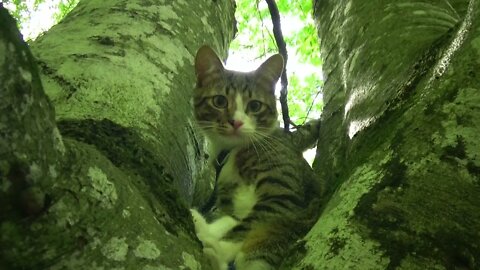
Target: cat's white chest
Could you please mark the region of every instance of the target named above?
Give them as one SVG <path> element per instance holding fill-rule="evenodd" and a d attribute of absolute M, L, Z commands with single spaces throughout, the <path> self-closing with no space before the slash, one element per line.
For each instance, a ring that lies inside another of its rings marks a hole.
<path fill-rule="evenodd" d="M 234 193 L 232 203 L 233 201 L 234 216 L 240 219 L 247 217 L 256 203 L 257 199 L 255 192 L 255 185 L 241 185 L 237 187 Z"/>
<path fill-rule="evenodd" d="M 222 169 L 218 180 L 220 185 L 224 184 L 228 186 L 231 184 L 236 184 L 230 186 L 235 186 L 235 189 L 231 191 L 233 207 L 233 215 L 238 218 L 241 219 L 245 218 L 251 211 L 257 201 L 257 197 L 255 191 L 255 185 L 245 184 L 253 181 L 246 181 L 239 175 L 237 167 L 235 163 L 235 159 L 236 151 L 232 149 L 232 151 L 227 158 L 226 162 Z"/>

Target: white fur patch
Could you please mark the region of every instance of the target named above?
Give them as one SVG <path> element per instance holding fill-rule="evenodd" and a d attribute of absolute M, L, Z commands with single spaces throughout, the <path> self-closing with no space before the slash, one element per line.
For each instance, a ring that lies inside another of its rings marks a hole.
<path fill-rule="evenodd" d="M 239 223 L 239 221 L 229 216 L 223 216 L 210 224 L 208 229 L 211 236 L 216 239 L 220 239 L 221 238 L 229 231 Z"/>
<path fill-rule="evenodd" d="M 238 184 L 238 186 L 234 192 L 232 201 L 234 210 L 233 215 L 239 219 L 245 218 L 251 211 L 253 207 L 257 201 L 257 197 L 255 193 L 255 185 L 247 185 L 243 183 L 246 183 L 238 173 L 238 169 L 235 163 L 235 157 L 238 151 L 239 150 L 234 149 L 230 153 L 224 166 L 223 167 L 219 176 L 219 183 L 234 182 Z"/>
<path fill-rule="evenodd" d="M 209 247 L 204 249 L 204 253 L 209 257 L 214 265 L 215 270 L 228 270 L 228 263 L 233 260 L 234 260 L 236 256 L 240 250 L 242 245 L 242 241 L 237 243 L 225 241 L 219 241 L 216 246 Z"/>
<path fill-rule="evenodd" d="M 241 247 L 241 242 L 238 243 L 221 240 L 225 234 L 238 224 L 240 222 L 230 216 L 224 216 L 209 224 L 206 221 L 200 213 L 194 209 L 191 209 L 191 212 L 196 230 L 197 236 L 202 242 L 204 246 L 204 252 L 211 260 L 218 270 L 227 270 L 229 262 L 233 260 Z"/>
<path fill-rule="evenodd" d="M 240 219 L 242 219 L 248 216 L 257 201 L 257 197 L 255 193 L 255 185 L 240 185 L 235 191 L 233 198 L 234 215 Z"/>
<path fill-rule="evenodd" d="M 225 164 L 222 168 L 222 169 L 218 178 L 219 183 L 238 182 L 241 180 L 237 167 L 235 165 L 235 157 L 238 151 L 239 150 L 233 149 L 229 154 L 225 163 Z"/>
<path fill-rule="evenodd" d="M 240 94 L 236 93 L 235 98 L 236 109 L 233 116 L 234 120 L 242 120 L 242 121 L 247 117 L 245 113 L 243 101 L 243 99 Z"/>
<path fill-rule="evenodd" d="M 211 223 L 207 223 L 203 216 L 195 209 L 190 209 L 194 223 L 197 236 L 203 243 L 207 245 L 219 240 L 229 231 L 239 223 L 238 221 L 230 216 L 224 216 L 216 220 Z"/>
<path fill-rule="evenodd" d="M 255 129 L 254 121 L 245 113 L 246 109 L 246 103 L 245 105 L 241 95 L 237 93 L 235 96 L 235 99 L 236 109 L 233 116 L 234 120 L 238 120 L 243 122 L 242 128 L 241 126 L 239 130 L 241 132 L 243 136 L 247 135 L 248 137 L 248 134 L 253 132 Z"/>

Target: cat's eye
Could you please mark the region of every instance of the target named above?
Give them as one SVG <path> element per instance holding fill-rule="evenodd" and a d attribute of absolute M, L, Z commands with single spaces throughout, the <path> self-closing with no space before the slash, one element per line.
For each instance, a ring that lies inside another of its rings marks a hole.
<path fill-rule="evenodd" d="M 222 95 L 217 95 L 212 97 L 212 102 L 215 107 L 220 108 L 226 108 L 228 105 L 228 101 L 226 97 Z"/>
<path fill-rule="evenodd" d="M 249 112 L 255 113 L 260 111 L 262 107 L 262 103 L 261 102 L 256 100 L 253 100 L 248 103 L 247 108 Z"/>

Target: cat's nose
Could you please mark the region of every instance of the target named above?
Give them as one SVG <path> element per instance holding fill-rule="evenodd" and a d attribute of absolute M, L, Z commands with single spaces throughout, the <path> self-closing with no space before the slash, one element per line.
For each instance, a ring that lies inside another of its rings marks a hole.
<path fill-rule="evenodd" d="M 242 121 L 238 120 L 229 120 L 229 122 L 233 127 L 235 130 L 241 127 L 244 123 Z"/>

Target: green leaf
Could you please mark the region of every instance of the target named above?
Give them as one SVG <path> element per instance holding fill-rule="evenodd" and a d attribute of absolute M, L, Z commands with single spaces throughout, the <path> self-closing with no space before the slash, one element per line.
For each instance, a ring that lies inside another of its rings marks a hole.
<path fill-rule="evenodd" d="M 321 75 L 321 63 L 317 31 L 311 17 L 312 11 L 312 0 L 277 0 L 277 6 L 282 17 L 281 22 L 285 40 L 289 54 L 289 62 L 287 68 L 287 74 L 289 81 L 288 92 L 288 102 L 291 120 L 300 124 L 308 117 L 315 117 L 319 115 L 323 106 L 321 91 L 323 83 Z M 278 52 L 271 28 L 271 18 L 266 3 L 262 1 L 256 1 L 238 0 L 237 5 L 238 35 L 231 45 L 231 50 L 250 48 L 249 59 L 255 59 Z M 295 24 L 291 20 L 301 21 L 299 29 L 294 30 L 288 35 L 284 34 Z M 293 63 L 298 63 L 296 67 Z"/>

